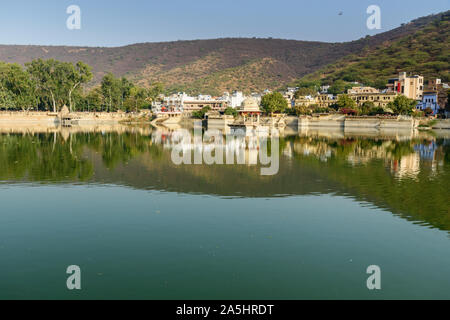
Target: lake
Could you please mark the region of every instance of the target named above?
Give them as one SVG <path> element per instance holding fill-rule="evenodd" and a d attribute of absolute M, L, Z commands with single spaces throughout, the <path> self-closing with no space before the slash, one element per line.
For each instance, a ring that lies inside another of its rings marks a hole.
<path fill-rule="evenodd" d="M 345 132 L 339 129 L 295 130 L 279 134 L 279 169 L 275 175 L 261 175 L 261 164 L 175 164 L 172 157 L 174 129 L 141 127 L 2 130 L 0 136 L 0 299 L 375 299 L 450 299 L 450 132 Z M 81 267 L 81 290 L 68 291 L 66 268 L 72 265 Z M 381 290 L 368 290 L 366 269 L 372 265 L 379 266 L 381 271 Z M 262 150 L 248 148 L 244 151 L 247 159 Z"/>

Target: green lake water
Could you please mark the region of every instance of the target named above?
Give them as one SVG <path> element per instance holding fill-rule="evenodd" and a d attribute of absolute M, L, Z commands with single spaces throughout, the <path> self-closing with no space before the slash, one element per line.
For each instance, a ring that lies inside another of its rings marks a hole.
<path fill-rule="evenodd" d="M 370 134 L 320 130 L 281 134 L 279 172 L 272 176 L 261 176 L 260 165 L 175 165 L 171 159 L 170 141 L 174 131 L 145 128 L 123 128 L 119 130 L 88 131 L 64 129 L 55 132 L 33 133 L 0 133 L 0 299 L 367 299 L 450 299 L 450 132 Z M 69 291 L 66 286 L 66 268 L 71 265 L 81 266 L 81 291 Z M 367 267 L 371 265 L 380 265 L 382 290 L 367 290 Z"/>

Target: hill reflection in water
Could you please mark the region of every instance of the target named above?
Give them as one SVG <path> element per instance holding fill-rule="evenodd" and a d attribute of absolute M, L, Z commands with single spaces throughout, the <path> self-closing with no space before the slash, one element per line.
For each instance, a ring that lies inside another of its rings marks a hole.
<path fill-rule="evenodd" d="M 138 189 L 210 195 L 222 197 L 278 197 L 327 194 L 347 196 L 376 207 L 385 209 L 405 219 L 450 232 L 450 207 L 448 203 L 448 188 L 446 184 L 450 179 L 450 140 L 449 133 L 392 132 L 388 133 L 368 132 L 344 132 L 340 130 L 305 130 L 286 132 L 280 136 L 280 162 L 278 175 L 261 177 L 259 165 L 184 165 L 176 166 L 171 159 L 172 137 L 176 129 L 118 126 L 114 127 L 13 129 L 0 129 L 0 179 L 3 184 L 25 183 L 66 184 L 109 184 L 122 185 Z M 246 148 L 246 158 L 259 152 L 258 148 Z"/>

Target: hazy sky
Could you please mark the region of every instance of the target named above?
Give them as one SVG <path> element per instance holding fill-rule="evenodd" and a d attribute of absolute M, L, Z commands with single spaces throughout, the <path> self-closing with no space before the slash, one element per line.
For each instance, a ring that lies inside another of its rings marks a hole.
<path fill-rule="evenodd" d="M 78 45 L 99 46 L 116 46 L 142 42 L 200 39 L 224 37 L 268 37 L 303 40 L 313 40 L 333 42 L 355 40 L 368 34 L 373 34 L 389 30 L 418 17 L 449 10 L 450 0 L 276 0 L 157 0 L 129 0 L 125 1 L 107 0 L 3 0 L 0 12 L 0 44 Z M 366 10 L 372 3 L 381 7 L 382 30 L 368 30 L 366 26 L 367 15 Z M 81 9 L 81 30 L 67 30 L 66 23 L 68 16 L 66 10 L 69 5 L 78 5 Z"/>

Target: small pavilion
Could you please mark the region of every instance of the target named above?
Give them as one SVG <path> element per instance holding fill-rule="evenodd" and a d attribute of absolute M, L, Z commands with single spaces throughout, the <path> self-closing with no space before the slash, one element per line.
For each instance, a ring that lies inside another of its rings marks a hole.
<path fill-rule="evenodd" d="M 242 116 L 244 120 L 244 125 L 246 122 L 246 120 L 248 117 L 253 125 L 256 116 L 256 124 L 259 124 L 260 120 L 261 110 L 260 110 L 258 101 L 254 98 L 251 97 L 244 100 L 241 107 L 238 111 L 241 116 Z"/>

